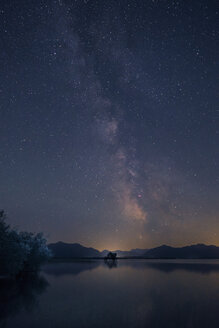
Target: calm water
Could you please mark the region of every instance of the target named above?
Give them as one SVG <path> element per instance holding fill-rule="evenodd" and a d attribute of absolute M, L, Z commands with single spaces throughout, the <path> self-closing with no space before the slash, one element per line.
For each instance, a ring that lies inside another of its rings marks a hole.
<path fill-rule="evenodd" d="M 108 265 L 101 261 L 91 261 L 64 263 L 52 263 L 45 266 L 39 276 L 28 280 L 14 283 L 0 280 L 0 327 L 21 328 L 49 327 L 53 328 L 60 327 L 82 327 L 91 328 L 118 327 L 179 328 L 205 327 L 210 328 L 219 327 L 219 261 L 158 261 L 136 260 L 118 260 L 117 265 Z"/>

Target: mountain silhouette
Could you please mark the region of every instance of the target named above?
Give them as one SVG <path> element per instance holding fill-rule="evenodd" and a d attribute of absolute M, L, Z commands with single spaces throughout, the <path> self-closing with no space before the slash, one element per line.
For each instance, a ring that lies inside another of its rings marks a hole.
<path fill-rule="evenodd" d="M 70 244 L 72 243 L 66 243 L 59 241 L 60 242 L 49 244 L 48 246 L 50 250 L 51 250 L 54 257 L 59 258 L 89 258 L 93 257 L 94 258 L 99 258 L 104 257 L 111 251 L 109 250 L 105 250 L 101 252 L 93 248 L 88 248 L 76 243 Z M 114 250 L 116 251 L 112 251 L 116 253 L 118 257 L 140 257 L 144 255 L 147 250 L 148 249 L 133 249 L 129 251 Z"/>
<path fill-rule="evenodd" d="M 133 258 L 164 259 L 204 259 L 219 259 L 219 247 L 212 245 L 197 244 L 195 245 L 180 247 L 173 247 L 165 245 L 150 249 L 134 249 L 127 251 L 116 250 L 112 252 L 117 253 L 117 257 Z M 103 258 L 111 251 L 105 250 L 101 252 L 93 248 L 85 247 L 77 243 L 70 244 L 72 243 L 56 242 L 58 243 L 49 244 L 48 246 L 52 253 L 55 258 Z"/>
<path fill-rule="evenodd" d="M 196 245 L 187 246 L 183 247 L 179 247 L 177 248 L 165 245 L 148 250 L 144 255 L 145 258 L 167 258 L 190 259 L 194 259 L 209 258 L 207 259 L 219 258 L 219 247 L 218 247 L 211 245 L 198 244 Z"/>
<path fill-rule="evenodd" d="M 88 248 L 81 245 L 77 243 L 73 243 L 73 244 L 61 242 L 56 242 L 58 243 L 49 244 L 48 246 L 50 250 L 51 250 L 54 257 L 61 258 L 75 258 L 94 257 L 101 257 L 101 253 L 97 250 L 93 248 Z"/>

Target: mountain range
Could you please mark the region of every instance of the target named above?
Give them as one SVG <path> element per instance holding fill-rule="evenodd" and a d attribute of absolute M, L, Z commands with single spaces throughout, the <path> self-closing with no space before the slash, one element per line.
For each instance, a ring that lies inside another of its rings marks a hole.
<path fill-rule="evenodd" d="M 118 257 L 123 258 L 137 258 L 160 259 L 199 259 L 204 258 L 213 259 L 219 259 L 219 247 L 212 245 L 197 244 L 189 246 L 181 247 L 173 247 L 165 245 L 160 246 L 155 248 L 147 249 L 133 249 L 129 251 L 116 250 L 112 252 L 116 252 Z M 109 250 L 105 250 L 101 252 L 93 248 L 85 247 L 77 243 L 70 244 L 72 243 L 56 242 L 58 243 L 49 244 L 48 246 L 52 253 L 55 258 L 102 258 L 108 254 Z"/>

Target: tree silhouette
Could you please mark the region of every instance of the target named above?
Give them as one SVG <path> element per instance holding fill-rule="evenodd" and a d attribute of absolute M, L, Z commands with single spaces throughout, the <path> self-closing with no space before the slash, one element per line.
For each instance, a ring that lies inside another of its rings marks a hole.
<path fill-rule="evenodd" d="M 27 232 L 18 232 L 6 224 L 6 216 L 3 209 L 0 212 L 0 275 L 10 275 L 14 276 L 24 271 L 36 271 L 44 261 L 46 261 L 50 256 L 50 252 L 46 244 L 46 239 L 44 238 L 42 233 L 35 234 Z"/>

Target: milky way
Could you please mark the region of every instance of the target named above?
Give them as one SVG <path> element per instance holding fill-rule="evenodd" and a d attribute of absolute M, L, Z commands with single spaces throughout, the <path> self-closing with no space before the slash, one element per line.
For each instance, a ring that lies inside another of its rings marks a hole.
<path fill-rule="evenodd" d="M 150 247 L 162 244 L 181 245 L 201 242 L 219 245 L 218 164 L 217 88 L 216 1 L 198 0 L 188 2 L 159 0 L 140 1 L 91 1 L 5 1 L 0 4 L 1 49 L 0 56 L 1 71 L 0 80 L 0 96 L 1 100 L 0 117 L 1 126 L 0 135 L 0 208 L 4 208 L 8 215 L 9 222 L 20 230 L 43 231 L 50 241 L 78 242 L 101 249 L 127 249 L 137 247 Z"/>

